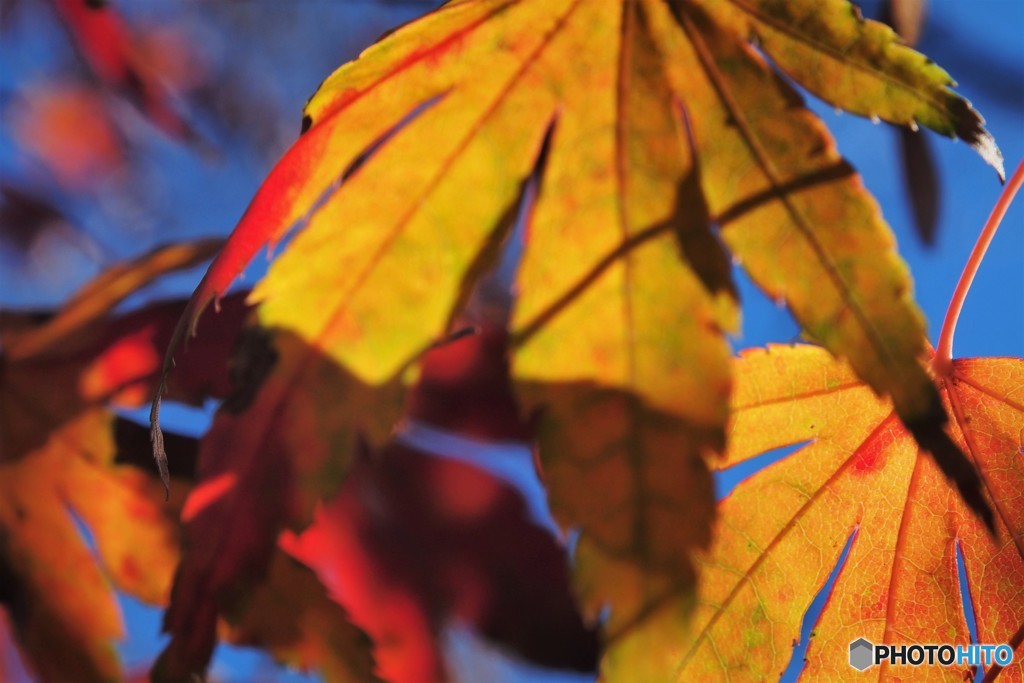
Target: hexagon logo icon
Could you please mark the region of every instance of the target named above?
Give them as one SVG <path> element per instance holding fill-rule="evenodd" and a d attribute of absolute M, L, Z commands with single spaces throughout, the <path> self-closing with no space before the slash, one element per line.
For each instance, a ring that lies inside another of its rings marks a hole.
<path fill-rule="evenodd" d="M 873 665 L 873 654 L 874 646 L 864 638 L 859 638 L 849 644 L 849 662 L 851 666 L 859 671 L 864 671 Z"/>

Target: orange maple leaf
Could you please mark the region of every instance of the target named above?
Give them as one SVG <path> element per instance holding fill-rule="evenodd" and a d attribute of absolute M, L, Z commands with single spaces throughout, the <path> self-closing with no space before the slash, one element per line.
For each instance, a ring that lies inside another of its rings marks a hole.
<path fill-rule="evenodd" d="M 959 359 L 939 390 L 952 417 L 950 433 L 977 466 L 996 514 L 997 533 L 994 538 L 969 510 L 900 423 L 890 402 L 880 399 L 847 367 L 816 346 L 772 346 L 765 350 L 748 350 L 736 363 L 737 380 L 727 453 L 716 466 L 725 469 L 777 448 L 805 443 L 797 452 L 743 480 L 720 504 L 715 541 L 699 562 L 701 573 L 692 622 L 678 620 L 679 595 L 662 602 L 643 623 L 610 636 L 609 673 L 624 672 L 641 660 L 652 668 L 652 680 L 775 679 L 787 666 L 807 606 L 825 583 L 849 541 L 849 551 L 813 632 L 803 676 L 808 680 L 859 680 L 862 675 L 848 666 L 848 644 L 861 636 L 875 643 L 969 643 L 970 637 L 958 579 L 958 554 L 962 554 L 980 643 L 1009 643 L 1019 651 L 1024 634 L 1024 430 L 1024 360 L 1016 358 Z M 936 667 L 914 671 L 912 679 L 963 680 L 964 669 Z M 1003 673 L 1005 680 L 1020 680 L 1024 669 L 1018 661 Z M 910 670 L 882 667 L 883 680 L 896 680 Z"/>
<path fill-rule="evenodd" d="M 162 506 L 159 481 L 122 461 L 138 459 L 120 451 L 111 404 L 135 408 L 150 398 L 160 369 L 160 354 L 183 307 L 183 302 L 159 304 L 120 316 L 111 315 L 111 309 L 137 287 L 173 269 L 194 265 L 208 257 L 218 244 L 207 242 L 160 249 L 129 264 L 114 267 L 84 288 L 53 317 L 6 312 L 0 319 L 0 589 L 0 600 L 8 607 L 17 640 L 41 681 L 114 680 L 121 676 L 113 642 L 124 634 L 113 586 L 152 604 L 168 600 L 173 569 L 179 559 L 177 505 Z M 171 397 L 194 402 L 227 391 L 226 360 L 233 341 L 229 326 L 193 347 L 194 367 L 170 383 Z M 231 300 L 227 320 L 240 321 L 245 309 Z M 83 537 L 79 523 L 91 534 L 92 548 Z M 176 487 L 177 503 L 183 492 Z"/>

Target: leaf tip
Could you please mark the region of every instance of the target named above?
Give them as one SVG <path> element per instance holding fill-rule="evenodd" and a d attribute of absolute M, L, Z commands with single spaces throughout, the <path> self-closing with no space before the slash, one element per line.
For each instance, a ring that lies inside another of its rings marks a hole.
<path fill-rule="evenodd" d="M 154 459 L 157 465 L 161 481 L 165 491 L 165 502 L 169 501 L 170 483 L 168 460 L 165 448 L 164 435 L 159 423 L 159 416 L 162 397 L 166 389 L 167 370 L 166 365 L 154 396 L 150 412 L 150 438 L 152 446 Z"/>
<path fill-rule="evenodd" d="M 968 100 L 957 97 L 954 114 L 955 122 L 954 126 L 955 135 L 969 144 L 982 158 L 985 162 L 996 170 L 1001 183 L 1005 183 L 1005 172 L 1003 156 L 993 136 L 984 127 L 985 122 L 981 115 L 974 109 Z"/>

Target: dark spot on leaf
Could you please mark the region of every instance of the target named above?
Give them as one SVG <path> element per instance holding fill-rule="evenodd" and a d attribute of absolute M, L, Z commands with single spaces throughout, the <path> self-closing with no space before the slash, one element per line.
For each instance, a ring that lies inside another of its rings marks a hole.
<path fill-rule="evenodd" d="M 855 457 L 851 471 L 856 474 L 870 473 L 878 471 L 884 466 L 883 451 L 882 444 L 873 439 L 867 446 L 859 451 Z"/>
<path fill-rule="evenodd" d="M 683 102 L 677 100 L 676 105 L 679 111 L 694 160 L 692 171 L 679 183 L 673 212 L 668 221 L 673 227 L 682 258 L 692 267 L 706 289 L 713 294 L 726 292 L 734 301 L 738 301 L 738 292 L 732 279 L 732 265 L 726 249 L 712 229 L 713 222 L 703 189 L 700 168 L 700 164 L 696 161 L 700 153 L 693 130 L 688 109 Z"/>
<path fill-rule="evenodd" d="M 313 121 L 310 115 L 303 115 L 301 125 L 300 135 L 306 133 L 312 125 Z"/>
<path fill-rule="evenodd" d="M 272 344 L 271 337 L 267 331 L 257 326 L 245 330 L 241 336 L 229 369 L 233 393 L 224 401 L 222 409 L 235 414 L 242 412 L 251 404 L 264 380 L 278 360 L 278 353 Z"/>

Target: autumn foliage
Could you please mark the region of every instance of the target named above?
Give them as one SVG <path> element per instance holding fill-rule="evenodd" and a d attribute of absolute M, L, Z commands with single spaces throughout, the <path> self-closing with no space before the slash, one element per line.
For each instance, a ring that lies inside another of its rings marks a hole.
<path fill-rule="evenodd" d="M 965 141 L 1003 179 L 1002 156 L 982 120 L 940 67 L 843 0 L 454 0 L 383 37 L 326 79 L 305 105 L 302 133 L 274 167 L 226 241 L 173 244 L 106 270 L 54 313 L 0 315 L 0 599 L 30 671 L 42 681 L 108 681 L 125 677 L 112 644 L 123 632 L 112 588 L 163 607 L 168 643 L 147 674 L 153 681 L 190 681 L 205 675 L 218 641 L 262 647 L 283 663 L 339 681 L 441 682 L 453 674 L 447 650 L 461 628 L 539 667 L 597 674 L 610 681 L 770 680 L 787 668 L 807 606 L 827 581 L 835 581 L 806 652 L 804 680 L 855 680 L 847 646 L 859 636 L 877 643 L 971 643 L 1009 643 L 1024 659 L 1024 359 L 951 357 L 955 311 L 934 350 L 880 208 L 798 91 L 802 88 L 839 109 L 906 128 L 910 183 L 927 183 L 927 148 L 909 141 L 920 127 Z M 51 0 L 100 92 L 121 98 L 172 140 L 205 146 L 113 3 Z M 97 91 L 65 85 L 23 116 L 21 135 L 68 188 L 87 184 L 120 154 L 120 142 L 99 114 L 88 117 L 100 146 L 53 146 L 52 130 L 77 141 L 63 116 L 100 107 Z M 737 269 L 792 313 L 806 339 L 733 353 L 728 338 L 741 328 Z M 213 258 L 191 298 L 125 308 L 120 304 L 151 281 Z M 63 218 L 51 205 L 0 183 L 0 219 L 35 229 Z M 163 432 L 161 404 L 218 402 L 212 425 L 198 440 Z M 797 452 L 751 475 L 716 503 L 714 475 L 786 446 Z M 228 294 L 232 284 L 260 249 L 277 246 L 274 263 L 250 292 Z M 114 413 L 152 402 L 151 433 Z M 1024 664 L 987 668 L 986 679 L 1024 681 Z M 522 491 L 542 482 L 554 524 Z M 952 666 L 913 674 L 954 681 L 973 674 Z M 932 205 L 914 198 L 924 237 L 931 240 Z M 896 14 L 892 21 L 913 43 L 914 18 Z M 974 605 L 970 628 L 961 596 L 962 573 Z M 881 680 L 905 680 L 907 670 L 881 665 Z"/>

